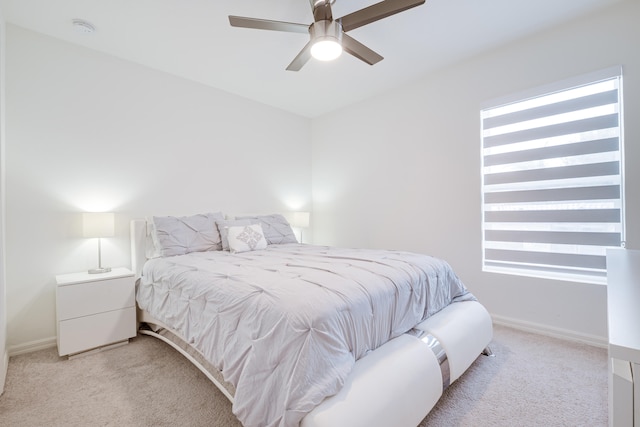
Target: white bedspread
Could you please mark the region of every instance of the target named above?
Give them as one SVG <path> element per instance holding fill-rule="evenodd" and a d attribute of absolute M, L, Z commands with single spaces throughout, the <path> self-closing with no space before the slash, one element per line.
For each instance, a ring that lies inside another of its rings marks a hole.
<path fill-rule="evenodd" d="M 271 245 L 265 250 L 234 254 L 222 251 L 198 252 L 180 256 L 151 259 L 145 264 L 137 292 L 138 305 L 157 319 L 172 327 L 200 351 L 236 388 L 233 411 L 244 426 L 297 426 L 302 417 L 326 397 L 334 394 L 341 388 L 355 361 L 389 340 L 402 334 L 452 302 L 474 299 L 445 261 L 418 254 L 393 251 L 342 249 L 307 245 Z"/>

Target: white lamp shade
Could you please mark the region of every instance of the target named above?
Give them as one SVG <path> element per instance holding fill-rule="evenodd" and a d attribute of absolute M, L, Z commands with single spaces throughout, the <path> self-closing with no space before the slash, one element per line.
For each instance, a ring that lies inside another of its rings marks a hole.
<path fill-rule="evenodd" d="M 300 228 L 305 228 L 309 227 L 310 219 L 310 213 L 308 212 L 293 212 L 291 216 L 291 224 L 293 227 Z"/>
<path fill-rule="evenodd" d="M 110 237 L 114 236 L 114 213 L 83 213 L 83 236 L 90 238 L 99 237 L 97 238 L 106 237 Z"/>

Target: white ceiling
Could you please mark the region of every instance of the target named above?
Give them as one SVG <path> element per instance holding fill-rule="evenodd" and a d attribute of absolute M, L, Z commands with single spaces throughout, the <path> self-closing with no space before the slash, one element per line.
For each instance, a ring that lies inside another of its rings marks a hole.
<path fill-rule="evenodd" d="M 351 36 L 383 56 L 384 60 L 372 67 L 346 54 L 330 64 L 311 60 L 298 72 L 285 71 L 286 67 L 308 41 L 308 35 L 230 27 L 227 16 L 235 15 L 310 24 L 313 20 L 309 0 L 25 0 L 0 0 L 0 7 L 7 22 L 60 39 L 173 74 L 308 117 L 314 117 L 388 90 L 436 69 L 612 4 L 619 0 L 429 0 L 423 5 L 349 32 Z M 337 18 L 372 4 L 378 0 L 337 0 L 333 7 L 333 15 Z M 74 18 L 83 18 L 95 26 L 96 32 L 89 35 L 76 32 L 71 23 Z"/>

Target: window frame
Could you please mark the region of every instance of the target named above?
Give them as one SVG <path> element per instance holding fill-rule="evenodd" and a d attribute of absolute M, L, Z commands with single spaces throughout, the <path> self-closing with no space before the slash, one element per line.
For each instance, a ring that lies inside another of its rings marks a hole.
<path fill-rule="evenodd" d="M 602 275 L 601 271 L 594 275 L 586 273 L 567 273 L 567 266 L 555 268 L 549 267 L 536 267 L 526 268 L 523 262 L 507 266 L 487 265 L 487 228 L 485 196 L 486 191 L 485 180 L 487 173 L 485 167 L 485 137 L 484 118 L 486 111 L 496 109 L 511 104 L 515 104 L 547 96 L 556 93 L 563 93 L 579 87 L 593 85 L 599 82 L 616 79 L 618 80 L 618 102 L 618 128 L 619 177 L 620 195 L 619 199 L 620 207 L 620 246 L 625 247 L 625 191 L 624 132 L 623 71 L 621 66 L 616 66 L 538 87 L 485 102 L 480 107 L 481 194 L 482 268 L 483 272 L 497 273 L 539 278 L 587 283 L 606 284 L 606 274 Z M 597 248 L 617 247 L 601 245 Z M 528 149 L 523 149 L 515 153 L 526 151 Z M 579 186 L 570 188 L 575 189 Z"/>

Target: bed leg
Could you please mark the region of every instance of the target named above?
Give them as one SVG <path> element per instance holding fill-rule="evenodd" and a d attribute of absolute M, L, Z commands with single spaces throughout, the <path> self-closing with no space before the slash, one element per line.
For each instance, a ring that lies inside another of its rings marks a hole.
<path fill-rule="evenodd" d="M 495 357 L 495 355 L 489 346 L 487 346 L 481 353 L 482 355 L 490 357 Z"/>

